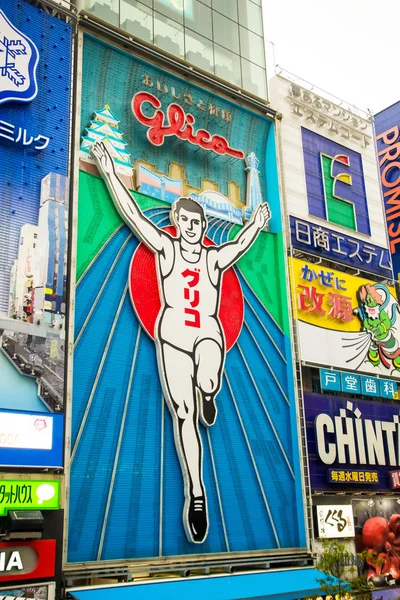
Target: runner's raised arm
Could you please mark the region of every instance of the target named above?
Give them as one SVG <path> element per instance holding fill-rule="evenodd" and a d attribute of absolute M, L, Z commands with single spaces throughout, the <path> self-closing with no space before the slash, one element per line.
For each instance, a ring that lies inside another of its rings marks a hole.
<path fill-rule="evenodd" d="M 98 142 L 93 145 L 91 150 L 100 174 L 101 174 L 106 184 L 112 198 L 115 206 L 122 219 L 129 225 L 137 237 L 142 241 L 154 252 L 164 252 L 166 244 L 171 246 L 172 242 L 168 234 L 159 229 L 148 219 L 142 213 L 129 191 L 118 178 L 112 157 L 105 143 L 103 142 Z"/>
<path fill-rule="evenodd" d="M 265 227 L 271 216 L 270 210 L 267 203 L 262 203 L 254 211 L 249 221 L 235 239 L 222 245 L 215 250 L 215 264 L 213 265 L 215 269 L 225 270 L 234 264 L 251 246 L 262 229 Z M 209 255 L 214 254 L 213 249 Z"/>

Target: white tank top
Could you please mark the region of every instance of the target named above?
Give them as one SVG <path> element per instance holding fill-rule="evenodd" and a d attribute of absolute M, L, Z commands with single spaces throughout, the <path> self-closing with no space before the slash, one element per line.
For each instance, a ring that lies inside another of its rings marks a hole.
<path fill-rule="evenodd" d="M 217 316 L 219 305 L 219 296 L 220 280 L 215 286 L 211 280 L 209 274 L 207 262 L 208 249 L 202 247 L 198 260 L 195 264 L 186 260 L 182 256 L 179 242 L 174 240 L 174 260 L 172 268 L 169 274 L 162 278 L 163 283 L 164 309 L 170 308 L 176 311 L 175 318 L 177 323 L 188 321 L 196 322 L 200 317 L 200 323 L 208 318 Z"/>

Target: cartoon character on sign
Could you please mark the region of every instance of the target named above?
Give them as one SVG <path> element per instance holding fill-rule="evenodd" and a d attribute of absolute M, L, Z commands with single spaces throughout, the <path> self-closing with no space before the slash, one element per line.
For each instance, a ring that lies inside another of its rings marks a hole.
<path fill-rule="evenodd" d="M 364 330 L 370 335 L 370 343 L 368 351 L 368 359 L 373 366 L 377 366 L 382 363 L 388 370 L 392 366 L 398 371 L 400 371 L 400 357 L 399 320 L 400 308 L 398 302 L 390 293 L 387 287 L 382 284 L 367 284 L 360 287 L 358 291 L 359 307 L 356 312 L 362 323 Z"/>
<path fill-rule="evenodd" d="M 158 284 L 161 304 L 155 328 L 155 339 L 159 373 L 164 395 L 173 419 L 175 443 L 183 474 L 185 498 L 183 517 L 184 526 L 189 540 L 200 544 L 206 539 L 209 525 L 206 493 L 202 470 L 203 451 L 199 429 L 199 418 L 205 427 L 214 425 L 217 415 L 216 397 L 220 390 L 226 351 L 226 340 L 218 313 L 220 305 L 223 274 L 250 248 L 271 217 L 267 203 L 260 204 L 253 213 L 251 218 L 234 240 L 217 247 L 208 245 L 205 236 L 207 221 L 203 208 L 191 198 L 180 198 L 172 204 L 171 217 L 177 233 L 176 238 L 168 231 L 160 229 L 143 215 L 129 191 L 117 177 L 111 155 L 104 141 L 91 147 L 96 163 L 119 213 L 135 234 L 156 256 Z"/>

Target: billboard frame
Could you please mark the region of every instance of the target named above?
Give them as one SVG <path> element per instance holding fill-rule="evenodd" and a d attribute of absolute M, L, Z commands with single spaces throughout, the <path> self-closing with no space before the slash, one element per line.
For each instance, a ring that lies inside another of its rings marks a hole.
<path fill-rule="evenodd" d="M 308 500 L 305 488 L 304 461 L 307 461 L 300 443 L 299 416 L 299 394 L 297 386 L 293 384 L 293 398 L 295 405 L 297 423 L 292 425 L 298 430 L 299 438 L 298 450 L 299 476 L 301 487 L 302 504 L 298 503 L 296 507 L 297 512 L 302 505 L 305 521 L 305 546 L 301 548 L 289 548 L 269 550 L 238 551 L 221 553 L 177 555 L 141 558 L 68 562 L 69 520 L 69 499 L 71 463 L 70 456 L 71 445 L 74 332 L 75 288 L 76 278 L 75 268 L 77 253 L 77 227 L 79 172 L 79 143 L 82 129 L 77 109 L 81 105 L 82 93 L 82 70 L 84 35 L 88 35 L 118 51 L 125 52 L 141 63 L 147 62 L 155 68 L 182 79 L 186 74 L 179 62 L 174 60 L 166 62 L 160 61 L 161 54 L 137 43 L 129 36 L 129 47 L 121 33 L 114 31 L 110 40 L 110 31 L 91 19 L 92 15 L 86 15 L 90 18 L 79 22 L 86 27 L 79 27 L 75 36 L 73 69 L 76 74 L 71 110 L 72 116 L 70 189 L 70 217 L 72 221 L 70 232 L 69 272 L 68 297 L 70 307 L 67 334 L 66 405 L 65 414 L 65 452 L 64 471 L 65 475 L 63 561 L 63 570 L 67 578 L 80 575 L 109 577 L 111 573 L 144 573 L 178 572 L 189 573 L 191 569 L 218 567 L 227 567 L 232 569 L 236 566 L 253 564 L 288 563 L 290 556 L 294 562 L 293 566 L 302 565 L 310 558 L 312 536 L 310 532 L 312 502 Z M 192 70 L 190 77 L 185 76 L 186 82 L 201 89 L 203 81 L 205 89 L 221 95 L 224 100 L 239 107 L 245 111 L 254 113 L 265 119 L 269 119 L 274 130 L 274 145 L 277 161 L 277 180 L 281 178 L 279 166 L 278 146 L 276 142 L 277 128 L 276 112 L 239 93 L 233 94 L 231 90 L 217 80 Z M 282 221 L 282 254 L 285 258 L 288 248 L 286 238 L 286 230 L 283 218 L 283 206 L 281 201 Z M 293 328 L 291 314 L 291 306 L 288 301 L 289 312 L 288 325 L 293 336 Z M 289 271 L 285 263 L 285 283 L 289 290 Z M 289 341 L 293 358 L 292 365 L 294 369 L 294 341 L 291 336 Z M 132 52 L 137 47 L 141 51 L 137 56 Z"/>

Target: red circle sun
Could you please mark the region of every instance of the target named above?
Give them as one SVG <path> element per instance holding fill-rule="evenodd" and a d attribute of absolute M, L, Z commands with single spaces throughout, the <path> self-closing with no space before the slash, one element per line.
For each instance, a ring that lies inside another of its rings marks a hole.
<path fill-rule="evenodd" d="M 141 242 L 133 255 L 130 267 L 129 284 L 132 302 L 137 315 L 146 332 L 154 339 L 155 324 L 161 307 L 161 303 L 157 276 L 155 255 Z M 242 290 L 237 276 L 233 268 L 229 268 L 223 275 L 222 282 L 220 307 L 218 315 L 224 332 L 227 351 L 234 345 L 240 333 L 244 317 L 244 303 Z M 176 237 L 176 229 L 173 225 L 162 228 L 172 235 Z M 204 238 L 204 246 L 216 245 L 208 238 Z"/>

